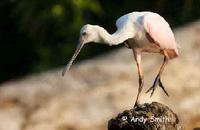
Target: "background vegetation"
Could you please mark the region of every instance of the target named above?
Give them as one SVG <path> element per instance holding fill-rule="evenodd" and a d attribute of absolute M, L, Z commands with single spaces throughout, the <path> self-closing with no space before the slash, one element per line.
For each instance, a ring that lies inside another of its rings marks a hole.
<path fill-rule="evenodd" d="M 0 68 L 0 82 L 4 81 L 31 73 L 35 73 L 52 68 L 61 66 L 67 63 L 68 60 L 71 56 L 75 48 L 81 26 L 87 23 L 94 24 L 98 24 L 106 28 L 111 34 L 115 29 L 115 20 L 120 16 L 129 12 L 136 11 L 142 11 L 147 10 L 157 12 L 166 18 L 172 27 L 181 25 L 189 21 L 192 21 L 200 17 L 200 0 L 138 0 L 140 1 L 132 0 L 104 0 L 106 1 L 98 0 L 47 0 L 1 0 L 0 3 L 0 57 L 1 61 Z M 78 59 L 84 59 L 98 54 L 103 53 L 112 48 L 105 45 L 90 45 L 84 48 Z"/>

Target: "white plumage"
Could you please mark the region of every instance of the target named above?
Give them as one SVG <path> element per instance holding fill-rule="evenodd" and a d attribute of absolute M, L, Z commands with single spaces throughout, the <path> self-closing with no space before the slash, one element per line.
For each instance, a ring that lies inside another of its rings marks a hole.
<path fill-rule="evenodd" d="M 156 13 L 145 11 L 147 12 L 134 12 L 124 15 L 117 19 L 116 23 L 117 29 L 113 34 L 109 34 L 105 29 L 97 25 L 93 25 L 87 24 L 82 27 L 80 32 L 79 43 L 75 52 L 72 58 L 68 64 L 63 71 L 63 76 L 67 70 L 71 69 L 70 67 L 80 51 L 84 44 L 93 42 L 111 45 L 125 44 L 125 46 L 133 50 L 138 69 L 139 81 L 139 88 L 137 97 L 135 105 L 139 103 L 140 92 L 141 93 L 144 82 L 143 77 L 141 66 L 141 56 L 142 52 L 150 52 L 159 53 L 164 55 L 164 60 L 159 72 L 156 78 L 152 87 L 147 91 L 152 91 L 151 96 L 152 96 L 157 85 L 161 87 L 168 96 L 168 94 L 163 85 L 160 79 L 160 75 L 161 75 L 166 64 L 168 60 L 176 57 L 179 55 L 178 52 L 176 42 L 172 31 L 169 25 L 163 17 Z"/>

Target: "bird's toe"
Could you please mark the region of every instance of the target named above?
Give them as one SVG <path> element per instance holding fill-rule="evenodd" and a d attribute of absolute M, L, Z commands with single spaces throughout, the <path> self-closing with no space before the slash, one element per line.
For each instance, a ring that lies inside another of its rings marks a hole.
<path fill-rule="evenodd" d="M 167 96 L 169 96 L 169 95 L 161 81 L 159 77 L 159 85 Z"/>
<path fill-rule="evenodd" d="M 159 76 L 157 76 L 153 84 L 146 92 L 147 93 L 151 91 L 151 93 L 150 97 L 152 97 L 156 88 L 159 84 L 159 78 L 160 80 Z"/>

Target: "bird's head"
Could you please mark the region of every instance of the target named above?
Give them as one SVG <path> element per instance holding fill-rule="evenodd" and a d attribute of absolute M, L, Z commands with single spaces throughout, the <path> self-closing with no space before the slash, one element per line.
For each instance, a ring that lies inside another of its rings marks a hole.
<path fill-rule="evenodd" d="M 99 42 L 99 40 L 100 42 L 98 33 L 97 28 L 99 28 L 95 25 L 86 24 L 88 25 L 84 25 L 81 29 L 80 32 L 79 41 L 75 52 L 71 59 L 67 65 L 64 69 L 62 73 L 63 77 L 65 73 L 65 72 L 69 70 L 73 62 L 81 50 L 83 46 L 87 43 L 94 42 Z"/>
<path fill-rule="evenodd" d="M 82 43 L 83 44 L 84 44 L 92 42 L 99 42 L 99 33 L 98 33 L 99 31 L 99 27 L 100 26 L 87 24 L 83 26 L 80 31 L 79 42 L 81 39 Z"/>

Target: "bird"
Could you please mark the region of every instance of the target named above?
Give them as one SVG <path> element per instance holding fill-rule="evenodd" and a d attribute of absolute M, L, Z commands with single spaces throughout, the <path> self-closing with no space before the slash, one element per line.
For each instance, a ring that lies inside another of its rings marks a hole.
<path fill-rule="evenodd" d="M 134 106 L 138 106 L 140 103 L 140 97 L 144 84 L 144 78 L 142 69 L 141 65 L 142 53 L 146 52 L 147 53 L 157 53 L 163 55 L 163 62 L 155 79 L 152 86 L 145 93 L 151 92 L 149 96 L 152 96 L 158 85 L 168 97 L 169 95 L 161 81 L 161 76 L 165 67 L 169 60 L 179 57 L 179 51 L 178 53 L 177 43 L 173 32 L 170 26 L 166 20 L 162 16 L 157 13 L 149 11 L 142 11 L 140 12 L 136 11 L 124 15 L 120 17 L 116 20 L 116 24 L 117 30 L 111 34 L 102 27 L 98 25 L 87 24 L 82 27 L 80 31 L 79 42 L 75 51 L 71 59 L 62 71 L 62 75 L 64 76 L 66 71 L 70 71 L 69 70 L 73 62 L 81 50 L 84 45 L 88 43 L 95 43 L 106 44 L 111 46 L 115 45 L 124 44 L 127 48 L 132 50 L 136 62 L 138 77 L 138 85 L 139 83 L 138 91 L 135 102 Z"/>

